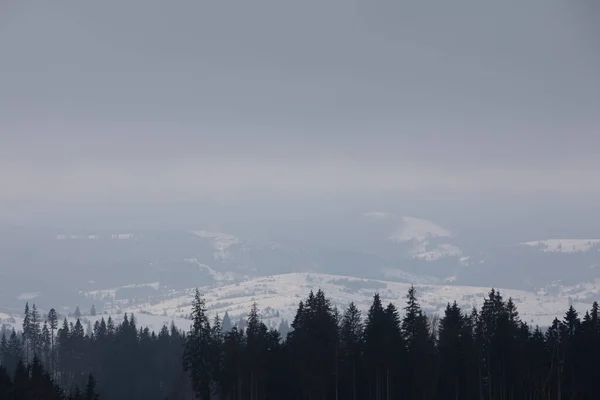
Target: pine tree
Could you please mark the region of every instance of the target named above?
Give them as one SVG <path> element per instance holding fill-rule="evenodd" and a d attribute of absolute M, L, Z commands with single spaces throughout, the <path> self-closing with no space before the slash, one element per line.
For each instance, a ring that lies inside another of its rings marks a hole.
<path fill-rule="evenodd" d="M 386 318 L 379 294 L 377 292 L 373 298 L 373 302 L 369 309 L 366 319 L 364 331 L 364 354 L 367 371 L 369 378 L 369 389 L 370 397 L 376 400 L 380 400 L 384 399 L 387 392 L 389 371 L 389 366 L 385 364 L 387 350 L 386 345 Z"/>
<path fill-rule="evenodd" d="M 4 364 L 9 374 L 13 374 L 17 368 L 18 364 L 22 360 L 24 353 L 23 348 L 23 344 L 21 340 L 17 335 L 14 329 L 13 329 L 9 338 L 7 347 L 7 351 L 5 357 Z"/>
<path fill-rule="evenodd" d="M 211 359 L 210 357 L 211 370 L 212 392 L 217 394 L 220 389 L 219 383 L 223 380 L 221 376 L 223 363 L 223 333 L 221 321 L 217 313 L 214 319 L 213 324 L 211 328 L 210 343 Z"/>
<path fill-rule="evenodd" d="M 86 326 L 85 336 L 89 338 L 91 338 L 93 335 L 93 329 L 90 321 L 88 319 Z"/>
<path fill-rule="evenodd" d="M 86 400 L 98 400 L 99 396 L 96 392 L 96 382 L 92 374 L 88 374 L 88 380 L 86 386 L 84 398 Z"/>
<path fill-rule="evenodd" d="M 245 357 L 246 373 L 248 377 L 249 387 L 249 400 L 256 400 L 263 397 L 266 390 L 266 366 L 264 365 L 265 359 L 262 355 L 266 355 L 267 335 L 267 328 L 262 322 L 259 315 L 257 304 L 254 302 L 248 315 L 246 334 L 246 353 Z"/>
<path fill-rule="evenodd" d="M 58 357 L 58 361 L 55 367 L 58 373 L 60 371 L 60 386 L 64 388 L 70 388 L 72 376 L 71 372 L 73 367 L 73 354 L 70 328 L 66 318 L 63 321 L 62 327 L 57 331 Z"/>
<path fill-rule="evenodd" d="M 352 301 L 344 314 L 341 322 L 340 337 L 340 349 L 341 377 L 342 398 L 355 400 L 362 398 L 360 388 L 358 382 L 358 378 L 362 373 L 363 332 L 363 326 L 360 312 Z"/>
<path fill-rule="evenodd" d="M 229 312 L 225 312 L 222 322 L 222 329 L 223 333 L 227 333 L 232 331 L 233 325 L 228 313 Z"/>
<path fill-rule="evenodd" d="M 468 366 L 465 363 L 466 357 L 462 357 L 467 350 L 463 339 L 465 320 L 456 302 L 447 305 L 444 316 L 441 320 L 439 330 L 439 346 L 440 368 L 439 390 L 443 393 L 447 393 L 449 398 L 459 399 L 468 397 L 466 383 L 466 370 Z"/>
<path fill-rule="evenodd" d="M 184 354 L 184 368 L 189 373 L 197 399 L 202 400 L 209 400 L 211 395 L 210 352 L 210 343 L 211 329 L 206 314 L 205 302 L 197 288 L 192 306 L 192 316 L 193 324 L 186 340 Z"/>
<path fill-rule="evenodd" d="M 23 343 L 25 351 L 25 358 L 27 362 L 30 360 L 31 338 L 31 315 L 30 308 L 28 302 L 26 302 L 24 313 L 24 316 L 22 328 L 22 333 Z"/>
<path fill-rule="evenodd" d="M 44 322 L 41 334 L 41 339 L 42 359 L 45 366 L 50 366 L 51 344 L 50 333 L 47 322 Z"/>
<path fill-rule="evenodd" d="M 77 306 L 74 312 L 73 316 L 78 319 L 81 318 L 81 312 L 79 306 Z"/>
<path fill-rule="evenodd" d="M 402 330 L 405 341 L 409 359 L 408 361 L 411 368 L 409 398 L 420 399 L 432 389 L 429 383 L 433 381 L 435 371 L 435 367 L 433 363 L 435 351 L 427 318 L 423 313 L 417 300 L 415 287 L 411 286 L 407 295 L 407 302 L 404 309 L 405 313 L 402 323 Z"/>
<path fill-rule="evenodd" d="M 6 364 L 6 358 L 8 354 L 8 340 L 6 336 L 6 332 L 2 331 L 2 334 L 0 340 L 0 366 L 5 366 Z"/>
<path fill-rule="evenodd" d="M 30 328 L 29 333 L 31 346 L 32 356 L 39 356 L 42 350 L 42 343 L 41 320 L 40 315 L 38 311 L 35 303 L 32 305 L 31 312 Z"/>
<path fill-rule="evenodd" d="M 55 309 L 51 308 L 48 313 L 47 317 L 50 330 L 51 351 L 50 356 L 50 373 L 53 378 L 55 377 L 56 360 L 55 337 L 55 333 L 58 328 L 58 316 Z"/>
<path fill-rule="evenodd" d="M 221 395 L 226 399 L 238 399 L 243 398 L 242 395 L 244 387 L 243 374 L 244 355 L 245 345 L 244 331 L 239 331 L 237 327 L 233 327 L 231 331 L 225 334 L 223 346 L 223 364 L 221 376 Z"/>
<path fill-rule="evenodd" d="M 97 314 L 96 308 L 95 305 L 92 305 L 90 311 L 90 316 L 96 316 Z"/>
<path fill-rule="evenodd" d="M 290 331 L 290 327 L 287 320 L 283 319 L 282 319 L 279 325 L 277 330 L 279 331 L 280 335 L 283 340 L 286 340 L 288 335 Z"/>

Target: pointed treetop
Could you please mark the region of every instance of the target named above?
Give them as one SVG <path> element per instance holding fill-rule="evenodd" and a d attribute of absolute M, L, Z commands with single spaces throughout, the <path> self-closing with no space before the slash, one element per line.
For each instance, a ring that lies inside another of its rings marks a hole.
<path fill-rule="evenodd" d="M 221 325 L 222 325 L 222 331 L 225 332 L 229 332 L 232 330 L 233 326 L 232 322 L 228 314 L 228 312 L 225 312 Z"/>

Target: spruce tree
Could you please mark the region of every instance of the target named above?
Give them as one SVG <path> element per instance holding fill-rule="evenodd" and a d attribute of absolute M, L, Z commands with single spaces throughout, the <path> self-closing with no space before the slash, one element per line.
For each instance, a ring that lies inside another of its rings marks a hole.
<path fill-rule="evenodd" d="M 8 340 L 6 336 L 6 332 L 2 330 L 2 334 L 0 340 L 0 366 L 5 366 L 6 364 L 6 358 L 8 354 Z"/>
<path fill-rule="evenodd" d="M 231 331 L 233 327 L 233 325 L 228 313 L 229 312 L 225 312 L 221 325 L 222 325 L 222 329 L 223 333 L 227 333 Z"/>
<path fill-rule="evenodd" d="M 385 398 L 386 389 L 388 386 L 387 378 L 389 374 L 389 367 L 385 362 L 387 349 L 385 345 L 386 330 L 386 318 L 379 294 L 377 292 L 373 298 L 373 302 L 369 309 L 366 319 L 364 331 L 364 354 L 368 377 L 369 386 L 368 390 L 374 400 L 381 400 Z"/>
<path fill-rule="evenodd" d="M 41 341 L 42 359 L 45 366 L 48 367 L 50 366 L 51 346 L 50 332 L 48 326 L 48 325 L 45 321 L 42 328 L 41 337 Z"/>
<path fill-rule="evenodd" d="M 56 360 L 55 337 L 55 333 L 58 328 L 58 316 L 56 310 L 53 308 L 51 308 L 48 313 L 47 317 L 50 331 L 50 340 L 51 344 L 50 355 L 50 373 L 53 378 L 55 377 Z"/>
<path fill-rule="evenodd" d="M 192 319 L 193 321 L 191 329 L 187 336 L 185 346 L 183 362 L 185 370 L 189 373 L 197 399 L 202 400 L 209 400 L 211 395 L 210 341 L 211 333 L 210 325 L 207 318 L 205 302 L 197 288 L 192 305 Z"/>
<path fill-rule="evenodd" d="M 435 348 L 430 331 L 427 318 L 423 313 L 418 302 L 416 295 L 416 289 L 411 285 L 407 295 L 407 302 L 405 308 L 405 314 L 402 320 L 402 330 L 405 341 L 408 355 L 408 363 L 411 367 L 411 373 L 409 379 L 409 398 L 419 399 L 426 395 L 429 397 L 429 393 L 432 388 L 429 382 L 432 382 L 436 371 L 434 363 Z"/>
<path fill-rule="evenodd" d="M 22 327 L 22 333 L 23 343 L 25 351 L 25 358 L 28 363 L 30 358 L 31 342 L 31 315 L 30 308 L 28 302 L 26 302 L 24 313 L 24 317 Z"/>
<path fill-rule="evenodd" d="M 221 321 L 217 313 L 211 328 L 210 343 L 210 353 L 211 351 L 210 359 L 211 371 L 212 393 L 218 393 L 220 389 L 219 384 L 222 380 L 221 376 L 223 363 L 223 333 Z"/>
<path fill-rule="evenodd" d="M 9 338 L 7 348 L 7 352 L 5 356 L 4 364 L 9 374 L 13 374 L 18 366 L 18 363 L 22 361 L 24 355 L 23 344 L 21 339 L 17 335 L 14 329 L 13 329 Z"/>
<path fill-rule="evenodd" d="M 341 377 L 340 382 L 342 398 L 356 400 L 363 397 L 358 381 L 363 372 L 362 364 L 363 340 L 363 327 L 361 314 L 353 302 L 351 302 L 344 314 L 341 322 L 340 337 L 340 351 Z"/>
<path fill-rule="evenodd" d="M 282 339 L 285 340 L 287 339 L 287 335 L 288 335 L 290 331 L 290 327 L 287 320 L 283 319 L 282 319 L 279 325 L 277 330 L 278 330 Z"/>
<path fill-rule="evenodd" d="M 99 396 L 96 391 L 96 383 L 95 379 L 92 374 L 89 374 L 85 390 L 84 399 L 87 400 L 99 400 Z"/>
<path fill-rule="evenodd" d="M 41 320 L 40 315 L 38 311 L 35 302 L 32 306 L 31 311 L 30 328 L 29 332 L 31 347 L 32 356 L 39 356 L 41 352 L 42 348 L 42 343 Z"/>

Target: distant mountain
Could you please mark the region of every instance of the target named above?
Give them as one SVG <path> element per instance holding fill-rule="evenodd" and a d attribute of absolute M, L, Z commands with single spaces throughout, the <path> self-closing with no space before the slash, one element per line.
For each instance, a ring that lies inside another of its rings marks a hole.
<path fill-rule="evenodd" d="M 298 306 L 298 302 L 306 297 L 311 290 L 323 289 L 334 305 L 343 310 L 350 302 L 354 302 L 360 310 L 366 313 L 375 293 L 379 293 L 384 303 L 393 302 L 400 308 L 404 305 L 406 293 L 410 287 L 409 283 L 362 279 L 346 276 L 309 273 L 291 273 L 258 278 L 232 284 L 218 285 L 201 289 L 206 299 L 209 314 L 223 316 L 226 312 L 235 320 L 245 317 L 254 301 L 260 306 L 263 319 L 271 326 L 276 327 L 283 320 L 292 321 Z M 580 310 L 587 309 L 593 300 L 597 300 L 600 293 L 600 281 L 588 284 L 537 291 L 528 291 L 509 289 L 500 289 L 501 294 L 507 299 L 512 298 L 515 302 L 522 320 L 532 324 L 549 325 L 554 317 L 563 315 L 570 303 Z M 174 292 L 161 292 L 158 288 L 154 288 L 154 295 L 143 301 L 129 300 L 125 302 L 115 299 L 106 303 L 104 312 L 114 315 L 126 313 L 160 315 L 175 318 L 186 318 L 190 313 L 194 290 L 190 289 Z M 468 310 L 474 307 L 480 308 L 490 289 L 485 287 L 438 285 L 416 285 L 420 303 L 425 311 L 430 314 L 440 314 L 449 302 L 457 301 L 462 308 Z M 97 292 L 87 292 L 85 296 L 94 297 L 98 296 Z"/>
<path fill-rule="evenodd" d="M 287 274 L 337 275 L 364 280 L 394 282 L 403 284 L 472 286 L 478 288 L 500 287 L 531 292 L 554 290 L 595 282 L 600 264 L 600 239 L 545 239 L 497 243 L 478 248 L 469 232 L 454 233 L 452 229 L 427 219 L 377 211 L 358 214 L 328 230 L 324 220 L 320 228 L 307 226 L 303 238 L 292 239 L 279 236 L 268 238 L 243 237 L 233 233 L 217 232 L 206 229 L 182 230 L 74 230 L 7 228 L 0 230 L 0 311 L 19 312 L 25 300 L 36 301 L 39 305 L 74 307 L 78 304 L 85 308 L 117 302 L 163 301 L 194 287 L 216 288 L 244 284 Z"/>
<path fill-rule="evenodd" d="M 573 253 L 590 252 L 588 251 L 596 252 L 600 252 L 600 239 L 551 239 L 547 240 L 540 240 L 521 243 L 522 245 L 534 247 L 543 252 Z"/>

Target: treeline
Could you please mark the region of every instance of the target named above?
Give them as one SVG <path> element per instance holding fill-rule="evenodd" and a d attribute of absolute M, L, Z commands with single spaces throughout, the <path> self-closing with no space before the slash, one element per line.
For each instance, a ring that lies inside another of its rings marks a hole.
<path fill-rule="evenodd" d="M 83 393 L 77 386 L 69 396 L 65 395 L 65 391 L 58 385 L 54 381 L 47 370 L 46 371 L 37 356 L 34 356 L 32 363 L 26 366 L 21 358 L 17 363 L 14 373 L 14 378 L 11 378 L 6 368 L 0 364 L 0 399 L 5 400 L 100 400 L 96 390 L 96 385 L 95 380 L 92 375 L 88 375 L 88 381 Z"/>
<path fill-rule="evenodd" d="M 51 309 L 45 318 L 40 318 L 34 304 L 31 310 L 27 304 L 22 331 L 18 333 L 13 330 L 9 335 L 3 334 L 0 343 L 0 362 L 5 368 L 9 376 L 15 375 L 20 363 L 31 363 L 34 358 L 45 367 L 51 379 L 65 392 L 75 396 L 80 389 L 88 386 L 90 373 L 97 384 L 97 391 L 101 399 L 184 399 L 193 398 L 190 382 L 184 371 L 182 361 L 186 336 L 173 325 L 169 328 L 165 327 L 157 334 L 146 328 L 137 328 L 134 316 L 126 315 L 118 325 L 110 317 L 96 322 L 92 328 L 84 329 L 81 318 L 74 323 L 68 323 L 66 317 L 60 325 L 55 310 Z"/>
<path fill-rule="evenodd" d="M 72 325 L 65 320 L 60 328 L 50 312 L 44 323 L 27 308 L 22 336 L 15 332 L 1 339 L 0 360 L 6 373 L 0 376 L 0 389 L 8 376 L 30 376 L 40 376 L 39 368 L 47 368 L 47 378 L 68 393 L 82 395 L 76 388 L 89 386 L 91 380 L 102 399 L 176 399 L 263 400 L 267 399 L 328 400 L 387 400 L 394 399 L 443 400 L 598 399 L 600 394 L 597 383 L 600 377 L 600 317 L 597 303 L 581 318 L 572 306 L 561 320 L 556 319 L 545 331 L 521 321 L 512 299 L 504 300 L 498 291 L 491 290 L 480 310 L 461 310 L 456 303 L 449 305 L 439 319 L 426 317 L 418 302 L 415 289 L 411 288 L 401 311 L 393 304 L 383 305 L 378 294 L 364 317 L 353 303 L 340 313 L 320 290 L 300 302 L 289 333 L 284 340 L 278 330 L 268 328 L 261 320 L 255 304 L 250 311 L 244 327 L 225 328 L 219 317 L 209 322 L 203 297 L 197 291 L 193 304 L 191 329 L 185 334 L 174 327 L 164 327 L 158 334 L 136 326 L 135 317 L 126 315 L 116 326 L 111 318 L 98 320 L 87 335 L 79 319 Z M 28 374 L 22 371 L 29 360 Z"/>

